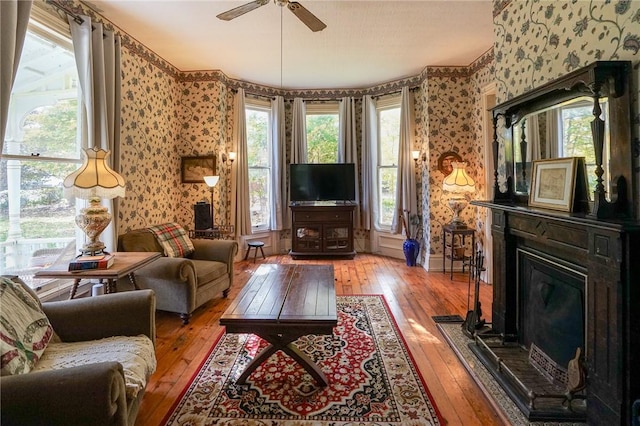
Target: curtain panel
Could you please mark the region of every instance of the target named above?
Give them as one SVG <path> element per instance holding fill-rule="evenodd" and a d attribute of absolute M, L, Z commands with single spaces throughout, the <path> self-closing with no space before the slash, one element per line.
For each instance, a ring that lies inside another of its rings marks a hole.
<path fill-rule="evenodd" d="M 239 88 L 235 96 L 234 132 L 238 153 L 236 162 L 237 172 L 237 182 L 235 190 L 236 198 L 235 221 L 236 231 L 237 235 L 252 235 L 250 213 L 249 184 L 248 157 L 245 104 L 245 89 Z"/>
<path fill-rule="evenodd" d="M 2 61 L 0 61 L 0 153 L 2 153 L 7 122 L 7 118 L 12 88 L 20 59 L 24 42 L 26 36 L 32 4 L 31 0 L 18 1 L 16 0 L 0 0 L 0 52 L 2 52 Z"/>
<path fill-rule="evenodd" d="M 73 46 L 81 91 L 79 136 L 82 148 L 100 148 L 111 152 L 111 156 L 107 160 L 115 171 L 119 172 L 121 89 L 120 54 L 120 38 L 111 31 L 106 31 L 101 23 L 92 21 L 89 16 L 81 16 L 83 23 L 78 23 L 70 15 L 68 19 L 71 31 Z M 116 249 L 118 221 L 117 204 L 114 200 L 102 200 L 102 204 L 112 212 L 112 221 L 100 236 L 109 251 Z"/>
<path fill-rule="evenodd" d="M 355 229 L 361 229 L 359 185 L 359 168 L 357 152 L 356 117 L 355 110 L 355 101 L 353 97 L 342 97 L 339 107 L 339 127 L 338 150 L 338 163 L 355 163 L 355 172 L 356 204 L 354 225 Z"/>
<path fill-rule="evenodd" d="M 360 221 L 362 229 L 371 230 L 374 215 L 375 197 L 374 192 L 376 175 L 377 157 L 377 114 L 375 100 L 369 95 L 364 95 L 362 105 L 362 116 L 361 120 L 362 132 L 361 162 L 362 178 L 362 192 L 360 198 Z"/>
<path fill-rule="evenodd" d="M 395 209 L 391 229 L 393 233 L 398 234 L 402 233 L 402 224 L 400 220 L 400 216 L 406 213 L 411 214 L 417 214 L 417 196 L 415 174 L 415 166 L 411 154 L 412 148 L 414 144 L 414 122 L 413 99 L 408 87 L 404 86 L 401 92 L 400 131 L 398 158 L 398 169 L 397 173 Z"/>
<path fill-rule="evenodd" d="M 292 118 L 291 163 L 306 163 L 307 161 L 306 121 L 306 107 L 302 98 L 295 98 L 293 104 Z"/>
<path fill-rule="evenodd" d="M 271 142 L 272 146 L 271 155 L 271 186 L 273 193 L 271 200 L 271 221 L 270 226 L 272 230 L 281 230 L 289 228 L 288 211 L 288 200 L 286 160 L 286 150 L 285 115 L 284 98 L 281 96 L 276 96 L 271 102 Z"/>

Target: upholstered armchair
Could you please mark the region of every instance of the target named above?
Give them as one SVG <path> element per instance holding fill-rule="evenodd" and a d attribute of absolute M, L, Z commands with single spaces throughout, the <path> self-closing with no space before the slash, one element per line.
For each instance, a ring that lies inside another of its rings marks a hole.
<path fill-rule="evenodd" d="M 2 278 L 1 288 L 2 338 L 2 362 L 0 423 L 4 426 L 13 425 L 69 425 L 75 424 L 108 425 L 134 425 L 144 393 L 147 379 L 156 368 L 155 349 L 155 296 L 151 290 L 113 294 L 59 302 L 39 303 L 36 295 L 18 281 Z M 36 316 L 24 322 L 27 326 L 21 330 L 14 320 L 32 314 Z M 10 284 L 17 281 L 26 292 Z"/>
<path fill-rule="evenodd" d="M 184 325 L 188 323 L 193 312 L 199 307 L 218 296 L 226 297 L 233 282 L 234 268 L 233 261 L 238 249 L 237 242 L 226 240 L 190 239 L 185 231 L 177 224 L 170 223 L 152 227 L 130 231 L 118 237 L 118 251 L 159 252 L 165 255 L 135 272 L 136 284 L 141 288 L 148 288 L 155 291 L 157 299 L 157 310 L 179 313 Z M 126 279 L 118 283 L 118 289 L 127 287 Z"/>

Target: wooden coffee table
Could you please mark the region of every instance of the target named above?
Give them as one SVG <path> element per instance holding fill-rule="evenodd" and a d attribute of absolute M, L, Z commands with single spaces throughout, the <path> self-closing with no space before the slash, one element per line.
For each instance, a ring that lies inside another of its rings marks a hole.
<path fill-rule="evenodd" d="M 251 333 L 259 336 L 269 343 L 247 366 L 236 383 L 242 384 L 256 368 L 277 351 L 281 350 L 298 362 L 322 387 L 327 385 L 327 378 L 318 366 L 292 343 L 300 337 L 311 334 L 320 335 L 330 335 L 337 324 L 336 298 L 333 267 L 328 265 L 287 265 L 263 264 L 256 270 L 239 295 L 220 318 L 220 324 L 226 327 L 226 333 Z"/>

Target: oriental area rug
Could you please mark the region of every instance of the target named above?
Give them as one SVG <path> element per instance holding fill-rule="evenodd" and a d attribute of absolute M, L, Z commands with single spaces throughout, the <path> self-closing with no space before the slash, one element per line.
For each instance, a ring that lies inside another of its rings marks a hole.
<path fill-rule="evenodd" d="M 442 425 L 442 419 L 416 366 L 401 334 L 382 296 L 337 296 L 338 323 L 332 336 L 316 335 L 303 336 L 294 344 L 320 367 L 330 381 L 327 387 L 319 387 L 307 372 L 283 352 L 278 351 L 253 372 L 244 385 L 236 385 L 235 381 L 250 361 L 267 343 L 253 334 L 223 334 L 163 423 L 167 425 L 228 425 L 333 426 L 362 424 L 419 426 L 418 425 Z"/>

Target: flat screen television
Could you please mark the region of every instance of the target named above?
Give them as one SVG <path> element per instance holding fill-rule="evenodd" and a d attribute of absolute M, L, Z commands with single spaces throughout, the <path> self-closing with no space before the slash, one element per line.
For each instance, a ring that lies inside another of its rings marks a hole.
<path fill-rule="evenodd" d="M 293 202 L 316 201 L 355 201 L 355 167 L 354 163 L 308 163 L 306 164 L 290 164 L 290 200 Z"/>

